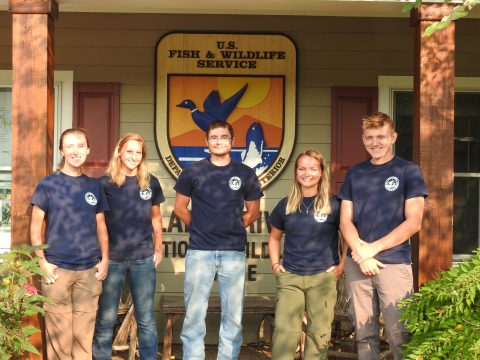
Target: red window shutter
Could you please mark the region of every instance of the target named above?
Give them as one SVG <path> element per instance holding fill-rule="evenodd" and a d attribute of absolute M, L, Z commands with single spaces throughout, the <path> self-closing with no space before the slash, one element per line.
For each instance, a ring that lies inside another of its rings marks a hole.
<path fill-rule="evenodd" d="M 74 82 L 74 89 L 73 114 L 73 126 L 84 128 L 88 133 L 90 145 L 90 152 L 84 165 L 83 171 L 86 175 L 97 178 L 104 174 L 115 146 L 119 138 L 119 114 L 120 100 L 119 95 L 120 87 L 120 83 L 86 83 Z"/>
<path fill-rule="evenodd" d="M 338 194 L 345 177 L 346 173 L 350 166 L 369 158 L 369 155 L 364 146 L 361 138 L 362 132 L 362 119 L 365 115 L 369 115 L 378 110 L 378 89 L 375 87 L 332 87 L 331 126 L 332 131 L 331 142 L 331 193 Z"/>

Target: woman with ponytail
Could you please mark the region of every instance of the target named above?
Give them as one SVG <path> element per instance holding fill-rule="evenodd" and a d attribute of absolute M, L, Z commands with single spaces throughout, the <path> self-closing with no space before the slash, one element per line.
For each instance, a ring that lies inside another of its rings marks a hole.
<path fill-rule="evenodd" d="M 33 206 L 30 231 L 32 246 L 43 244 L 43 222 L 46 217 L 46 242 L 50 247 L 45 250 L 37 250 L 36 255 L 42 258 L 38 263 L 45 273 L 42 284 L 42 293 L 53 300 L 51 304 L 44 303 L 47 358 L 51 360 L 79 359 L 86 360 L 92 359 L 92 342 L 98 299 L 102 290 L 102 280 L 106 279 L 108 268 L 108 237 L 105 221 L 104 212 L 109 210 L 103 187 L 97 179 L 90 178 L 82 173 L 82 168 L 90 149 L 87 134 L 83 128 L 71 128 L 61 134 L 59 149 L 63 157 L 56 172 L 40 180 L 36 188 L 31 202 Z"/>

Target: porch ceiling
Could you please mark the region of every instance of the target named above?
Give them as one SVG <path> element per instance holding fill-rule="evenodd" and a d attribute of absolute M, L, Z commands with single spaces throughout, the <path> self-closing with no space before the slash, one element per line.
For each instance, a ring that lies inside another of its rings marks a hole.
<path fill-rule="evenodd" d="M 348 0 L 344 1 L 328 0 L 57 0 L 60 7 L 60 12 L 99 12 L 122 13 L 163 13 L 228 14 L 273 15 L 340 16 L 371 17 L 405 17 L 409 15 L 400 12 L 404 2 L 395 0 L 357 1 Z M 8 10 L 8 0 L 0 0 L 0 10 Z"/>

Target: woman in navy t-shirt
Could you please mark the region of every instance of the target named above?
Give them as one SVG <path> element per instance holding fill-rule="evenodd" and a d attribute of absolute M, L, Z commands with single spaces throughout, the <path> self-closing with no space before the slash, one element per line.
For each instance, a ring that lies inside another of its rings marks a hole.
<path fill-rule="evenodd" d="M 269 241 L 269 255 L 277 283 L 277 298 L 275 314 L 275 328 L 273 339 L 272 360 L 293 359 L 301 334 L 301 328 L 305 310 L 307 314 L 307 334 L 305 352 L 305 360 L 327 359 L 336 299 L 336 281 L 343 273 L 346 249 L 343 252 L 341 260 L 338 251 L 340 203 L 336 197 L 330 195 L 328 178 L 325 159 L 317 150 L 309 149 L 299 154 L 295 162 L 293 183 L 288 197 L 281 200 L 272 212 L 268 220 L 272 226 Z M 283 264 L 280 264 L 281 240 L 285 233 Z"/>
<path fill-rule="evenodd" d="M 105 214 L 108 231 L 109 245 L 109 273 L 103 284 L 103 291 L 99 301 L 99 306 L 95 328 L 93 354 L 95 360 L 111 360 L 112 348 L 112 335 L 124 282 L 127 276 L 132 295 L 135 315 L 138 327 L 140 359 L 156 360 L 158 343 L 154 311 L 154 297 L 156 282 L 156 268 L 162 259 L 162 221 L 160 205 L 165 200 L 158 178 L 148 173 L 146 162 L 146 146 L 142 137 L 134 133 L 126 133 L 118 142 L 105 175 L 99 179 L 104 187 L 110 210 Z"/>
<path fill-rule="evenodd" d="M 56 172 L 40 180 L 36 188 L 31 202 L 33 206 L 30 233 L 33 246 L 42 244 L 43 232 L 42 228 L 44 217 L 47 223 L 46 242 L 50 247 L 45 250 L 37 250 L 36 255 L 42 258 L 38 263 L 45 272 L 42 284 L 42 293 L 52 299 L 52 303 L 44 303 L 47 356 L 48 360 L 67 359 L 92 359 L 92 341 L 95 317 L 102 285 L 108 270 L 108 238 L 104 214 L 108 207 L 103 187 L 99 181 L 82 174 L 82 167 L 89 152 L 89 142 L 85 130 L 78 128 L 65 130 L 61 136 L 59 149 L 63 158 Z"/>

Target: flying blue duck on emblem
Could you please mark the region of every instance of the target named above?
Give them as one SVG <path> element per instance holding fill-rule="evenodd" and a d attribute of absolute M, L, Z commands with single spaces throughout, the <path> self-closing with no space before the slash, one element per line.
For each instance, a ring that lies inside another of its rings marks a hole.
<path fill-rule="evenodd" d="M 214 90 L 208 95 L 203 104 L 204 108 L 203 112 L 199 111 L 193 101 L 189 99 L 184 100 L 176 106 L 190 109 L 192 118 L 197 126 L 205 132 L 210 122 L 217 120 L 221 120 L 225 121 L 235 108 L 247 89 L 249 83 L 246 83 L 240 90 L 222 103 L 220 99 L 219 91 Z"/>

